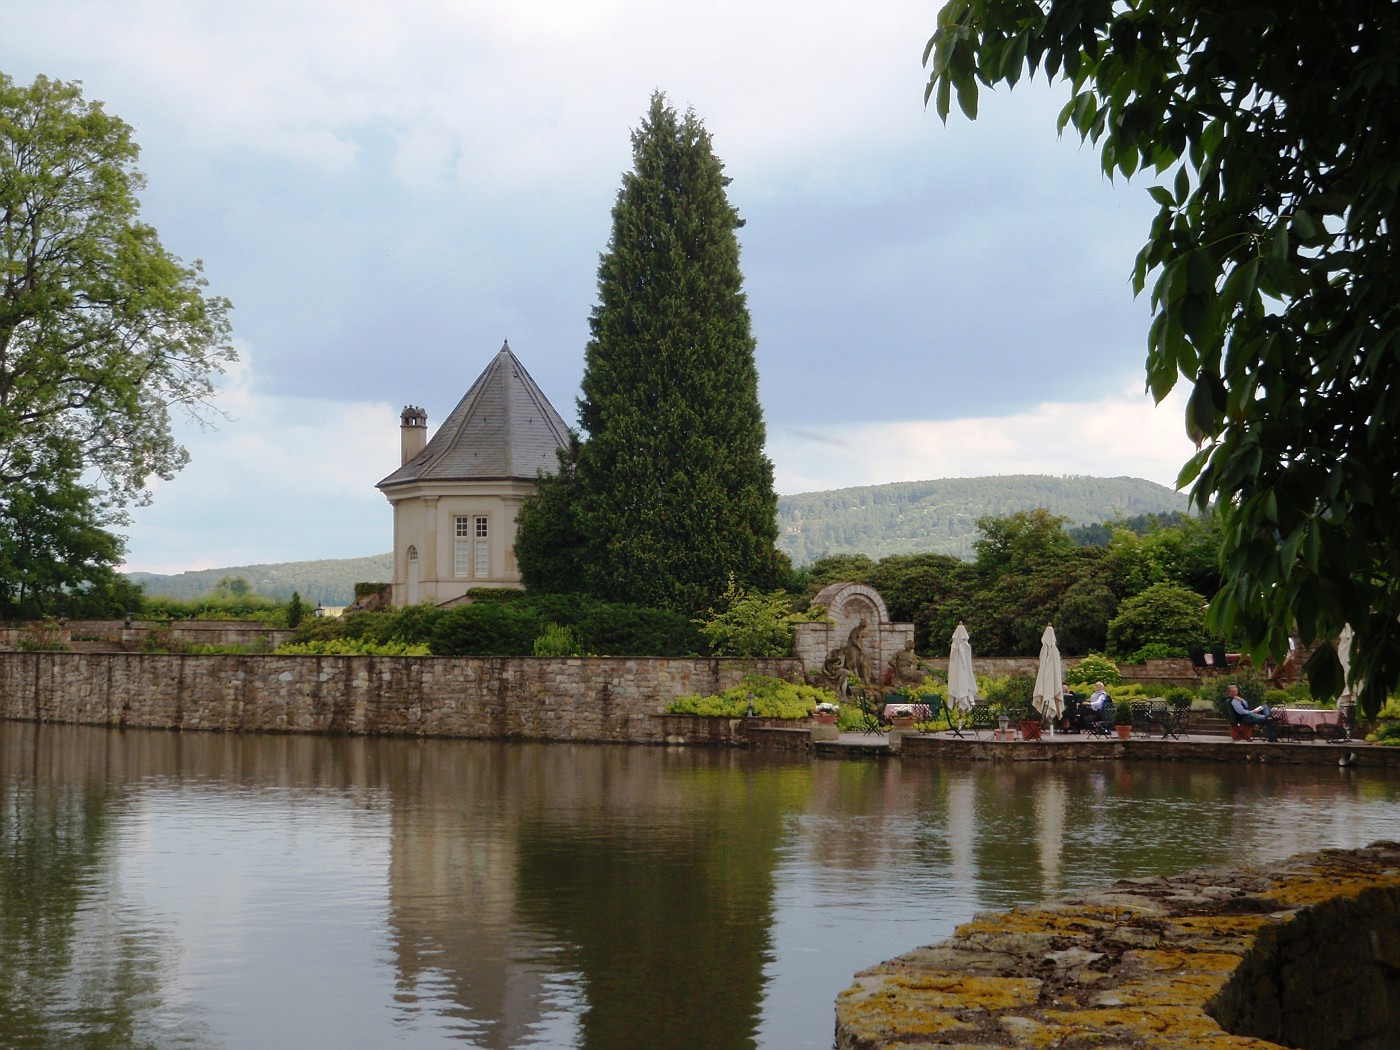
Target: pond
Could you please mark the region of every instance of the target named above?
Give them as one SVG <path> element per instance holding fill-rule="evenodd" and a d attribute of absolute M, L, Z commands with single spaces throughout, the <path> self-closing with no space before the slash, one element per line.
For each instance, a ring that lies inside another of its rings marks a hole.
<path fill-rule="evenodd" d="M 1400 779 L 1336 768 L 1111 763 L 970 763 L 822 760 L 715 750 L 137 732 L 0 723 L 0 1026 L 6 1048 L 433 1048 L 830 1048 L 836 996 L 857 970 L 945 936 L 974 913 L 1088 888 L 1121 877 L 1265 861 L 1326 846 L 1353 847 L 1393 835 L 1400 818 Z"/>

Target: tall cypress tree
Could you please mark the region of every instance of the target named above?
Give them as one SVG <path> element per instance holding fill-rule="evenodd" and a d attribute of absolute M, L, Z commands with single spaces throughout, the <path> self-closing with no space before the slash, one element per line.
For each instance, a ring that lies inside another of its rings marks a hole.
<path fill-rule="evenodd" d="M 596 595 L 693 613 L 706 609 L 724 593 L 730 576 L 746 588 L 774 587 L 780 570 L 772 465 L 763 452 L 765 436 L 736 232 L 743 222 L 728 200 L 722 162 L 712 152 L 710 135 L 692 111 L 679 118 L 658 92 L 640 128 L 633 133 L 634 170 L 626 174 L 613 211 L 613 232 L 599 268 L 599 301 L 592 312 L 579 409 L 586 438 L 579 446 L 576 467 L 578 524 L 585 539 L 584 582 Z"/>

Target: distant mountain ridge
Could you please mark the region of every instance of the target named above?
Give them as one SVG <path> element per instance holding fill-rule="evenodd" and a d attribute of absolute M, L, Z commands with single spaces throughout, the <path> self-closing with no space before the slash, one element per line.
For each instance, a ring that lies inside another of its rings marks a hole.
<path fill-rule="evenodd" d="M 876 560 L 894 554 L 941 553 L 970 560 L 977 535 L 976 520 L 986 516 L 1004 516 L 1041 507 L 1068 519 L 1071 527 L 1144 514 L 1188 510 L 1188 497 L 1162 485 L 1132 477 L 1101 478 L 1085 476 L 1008 475 L 971 478 L 957 478 L 857 487 L 778 497 L 779 545 L 798 566 L 832 554 L 862 553 Z"/>
<path fill-rule="evenodd" d="M 1144 479 L 1077 476 L 1009 475 L 974 478 L 957 478 L 848 488 L 778 497 L 779 545 L 798 567 L 830 554 L 863 553 L 876 560 L 893 554 L 938 553 L 971 559 L 977 519 L 1043 507 L 1077 526 L 1145 514 L 1188 510 L 1187 496 Z M 186 599 L 208 595 L 225 576 L 246 579 L 256 595 L 287 600 L 295 589 L 305 601 L 333 606 L 349 604 L 356 582 L 388 582 L 392 577 L 392 555 L 387 553 L 368 557 L 240 566 L 164 575 L 136 572 L 126 576 L 146 586 L 147 594 Z"/>
<path fill-rule="evenodd" d="M 125 574 L 131 581 L 144 585 L 147 595 L 180 599 L 198 598 L 210 594 L 224 578 L 241 578 L 247 580 L 254 595 L 288 601 L 295 590 L 305 602 L 335 607 L 347 604 L 354 598 L 354 584 L 362 582 L 389 582 L 392 578 L 392 552 L 367 557 L 250 565 L 191 571 L 170 575 L 135 572 Z"/>

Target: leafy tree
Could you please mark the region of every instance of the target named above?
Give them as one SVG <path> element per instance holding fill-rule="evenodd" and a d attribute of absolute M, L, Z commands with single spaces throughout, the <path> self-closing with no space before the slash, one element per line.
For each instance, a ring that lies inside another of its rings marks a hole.
<path fill-rule="evenodd" d="M 243 599 L 252 595 L 252 586 L 245 577 L 235 577 L 225 576 L 219 580 L 211 596 L 217 598 L 228 598 Z"/>
<path fill-rule="evenodd" d="M 1109 558 L 1116 583 L 1124 595 L 1133 595 L 1155 582 L 1172 581 L 1202 593 L 1214 593 L 1220 585 L 1220 554 L 1222 541 L 1218 516 L 1212 514 L 1184 519 L 1173 525 L 1138 534 L 1122 529 L 1115 529 L 1109 547 Z"/>
<path fill-rule="evenodd" d="M 984 517 L 977 520 L 977 527 L 982 536 L 973 543 L 977 568 L 984 573 L 994 575 L 1019 571 L 1034 561 L 1068 558 L 1075 548 L 1064 528 L 1067 519 L 1050 513 L 1042 507 L 1031 511 L 1017 512 L 1004 517 Z"/>
<path fill-rule="evenodd" d="M 1392 527 L 1400 511 L 1400 447 L 1393 435 L 1400 418 L 1400 266 L 1394 248 L 1394 218 L 1400 206 L 1400 51 L 1400 5 L 1347 0 L 1322 5 L 1291 0 L 1240 0 L 1226 8 L 1196 0 L 953 0 L 944 6 L 924 57 L 932 63 L 928 95 L 945 121 L 954 95 L 969 118 L 977 114 L 979 85 L 1015 84 L 1023 73 L 1063 77 L 1073 92 L 1058 121 L 1100 147 L 1103 171 L 1127 177 L 1148 168 L 1171 177 L 1148 190 L 1160 208 L 1132 274 L 1139 293 L 1152 281 L 1146 380 L 1159 402 L 1182 377 L 1191 385 L 1186 427 L 1202 446 L 1179 476 L 1201 508 L 1218 501 L 1224 529 L 1224 581 L 1211 606 L 1218 633 L 1250 638 L 1255 659 L 1282 651 L 1294 623 L 1304 643 L 1335 638 L 1346 622 L 1353 625 L 1352 675 L 1365 680 L 1359 706 L 1371 715 L 1400 680 L 1400 573 Z M 1305 666 L 1316 696 L 1336 696 L 1343 682 L 1333 646 L 1324 643 Z"/>
<path fill-rule="evenodd" d="M 138 152 L 129 126 L 82 97 L 79 85 L 39 77 L 27 88 L 0 73 L 0 487 L 43 482 L 44 465 L 75 452 L 85 466 L 99 471 L 117 504 L 140 497 L 151 474 L 169 479 L 189 458 L 171 434 L 172 406 L 204 419 L 215 376 L 233 359 L 225 299 L 207 296 L 199 262 L 189 267 L 163 249 L 153 228 L 139 221 L 138 194 L 145 182 L 134 166 Z"/>
<path fill-rule="evenodd" d="M 612 234 L 599 268 L 599 302 L 592 312 L 579 410 L 586 439 L 579 444 L 576 467 L 578 525 L 584 538 L 583 580 L 590 594 L 694 614 L 719 600 L 731 575 L 742 587 L 763 590 L 775 587 L 786 567 L 777 550 L 776 498 L 758 395 L 757 374 L 735 231 L 743 223 L 725 195 L 727 179 L 704 126 L 692 111 L 679 118 L 658 92 L 633 140 L 633 170 L 625 175 L 613 212 Z"/>
<path fill-rule="evenodd" d="M 792 651 L 794 614 L 791 596 L 779 591 L 767 593 L 745 591 L 731 581 L 717 608 L 712 608 L 700 625 L 700 633 L 707 639 L 712 655 L 740 657 L 769 657 L 790 655 Z"/>
<path fill-rule="evenodd" d="M 102 527 L 123 520 L 94 490 L 82 484 L 76 455 L 71 448 L 51 458 L 28 484 L 0 486 L 0 618 L 16 618 L 63 613 L 115 614 L 123 602 L 139 596 L 139 590 L 121 580 L 116 570 L 124 551 L 123 540 Z M 105 595 L 116 607 L 109 607 Z"/>
<path fill-rule="evenodd" d="M 968 608 L 967 597 L 975 587 L 976 573 L 972 566 L 952 556 L 934 554 L 893 555 L 880 560 L 864 580 L 879 591 L 893 620 L 914 622 L 916 649 L 923 652 L 946 652 L 958 621 L 966 616 Z"/>
<path fill-rule="evenodd" d="M 807 567 L 807 576 L 812 594 L 833 583 L 844 582 L 868 582 L 876 563 L 869 556 L 862 554 L 837 554 L 819 558 Z"/>
<path fill-rule="evenodd" d="M 1119 602 L 1112 590 L 1097 578 L 1085 578 L 1070 586 L 1058 600 L 1053 619 L 1060 650 L 1068 655 L 1105 649 L 1107 642 L 1107 625 L 1116 613 Z"/>
<path fill-rule="evenodd" d="M 584 537 L 578 521 L 578 491 L 575 469 L 579 446 L 577 434 L 571 434 L 569 445 L 558 450 L 558 469 L 554 475 L 539 472 L 535 494 L 523 501 L 516 518 L 515 555 L 524 585 L 530 593 L 578 593 L 584 590 Z"/>
<path fill-rule="evenodd" d="M 1160 582 L 1148 587 L 1139 594 L 1122 602 L 1116 617 L 1108 624 L 1108 636 L 1111 650 L 1122 659 L 1149 644 L 1163 644 L 1184 649 L 1189 645 L 1201 643 L 1205 635 L 1204 613 L 1205 599 L 1198 593 L 1174 583 Z"/>
<path fill-rule="evenodd" d="M 306 613 L 306 607 L 297 591 L 293 591 L 292 596 L 287 605 L 286 616 L 287 627 L 295 629 L 300 624 Z"/>

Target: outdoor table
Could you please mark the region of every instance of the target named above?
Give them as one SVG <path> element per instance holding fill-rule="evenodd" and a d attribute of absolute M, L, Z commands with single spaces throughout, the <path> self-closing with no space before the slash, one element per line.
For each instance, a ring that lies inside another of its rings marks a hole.
<path fill-rule="evenodd" d="M 1281 728 L 1286 727 L 1292 730 L 1295 736 L 1310 733 L 1339 742 L 1349 739 L 1349 728 L 1341 711 L 1335 709 L 1319 708 L 1273 708 L 1273 714 L 1279 721 Z"/>

